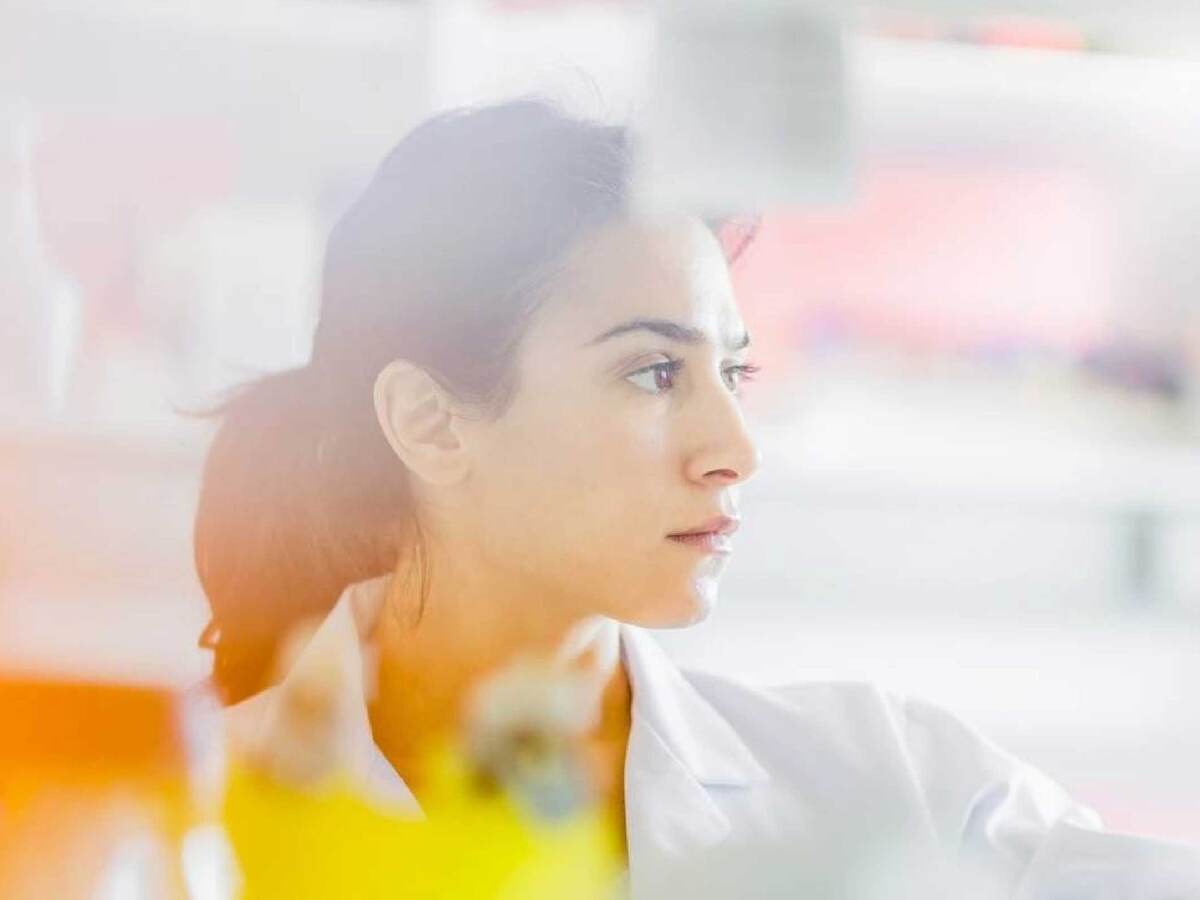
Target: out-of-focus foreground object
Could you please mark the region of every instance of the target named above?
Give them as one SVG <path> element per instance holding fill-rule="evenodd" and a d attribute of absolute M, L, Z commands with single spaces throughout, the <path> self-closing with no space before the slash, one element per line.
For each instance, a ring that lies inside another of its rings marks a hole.
<path fill-rule="evenodd" d="M 842 17 L 804 4 L 762 0 L 738 4 L 668 0 L 661 4 L 656 50 L 646 105 L 638 124 L 642 137 L 635 174 L 635 198 L 648 212 L 698 212 L 716 214 L 845 199 L 852 180 Z"/>
<path fill-rule="evenodd" d="M 372 743 L 366 722 L 354 718 L 363 712 L 362 660 L 352 651 L 354 640 L 339 641 L 338 624 L 353 627 L 342 606 L 315 634 L 299 625 L 281 653 L 279 682 L 271 689 L 265 714 L 254 728 L 229 727 L 230 764 L 221 817 L 239 870 L 242 900 L 348 897 L 466 900 L 489 898 L 611 900 L 621 871 L 615 833 L 593 797 L 579 742 L 595 711 L 595 689 L 585 675 L 522 659 L 481 682 L 466 715 L 464 734 L 431 740 L 420 756 L 417 776 L 421 803 L 384 802 L 369 789 L 359 750 Z"/>
<path fill-rule="evenodd" d="M 237 764 L 231 767 L 223 819 L 241 872 L 243 900 L 326 898 L 332 897 L 473 900 L 477 898 L 521 898 L 525 900 L 610 900 L 617 875 L 616 858 L 600 817 L 590 808 L 552 822 L 531 816 L 505 791 L 492 789 L 479 780 L 458 750 L 448 746 L 433 753 L 427 766 L 429 785 L 424 800 L 427 818 L 419 819 L 371 804 L 343 778 L 333 776 L 314 788 L 287 785 Z"/>
<path fill-rule="evenodd" d="M 0 674 L 0 894 L 7 900 L 116 900 L 154 898 L 221 897 L 220 893 L 190 891 L 184 858 L 206 815 L 205 773 L 211 775 L 213 758 L 204 751 L 217 745 L 204 739 L 220 721 L 205 715 L 203 697 L 151 687 L 86 682 L 20 674 Z M 207 865 L 201 877 L 211 884 L 220 873 Z"/>
<path fill-rule="evenodd" d="M 27 105 L 9 101 L 7 107 L 0 103 L 0 206 L 0 295 L 4 300 L 8 327 L 0 337 L 5 391 L 24 391 L 55 411 L 62 406 L 79 339 L 81 295 L 77 283 L 54 262 L 43 233 L 32 166 L 32 151 L 37 127 Z"/>

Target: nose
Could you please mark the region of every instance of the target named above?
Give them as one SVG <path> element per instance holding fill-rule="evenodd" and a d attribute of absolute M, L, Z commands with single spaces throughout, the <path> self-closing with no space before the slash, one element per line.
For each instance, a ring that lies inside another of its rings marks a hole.
<path fill-rule="evenodd" d="M 747 425 L 739 400 L 723 383 L 712 389 L 706 384 L 703 393 L 707 399 L 696 404 L 694 422 L 694 440 L 686 462 L 687 478 L 698 484 L 721 487 L 735 485 L 745 481 L 755 473 L 761 465 L 762 454 Z"/>

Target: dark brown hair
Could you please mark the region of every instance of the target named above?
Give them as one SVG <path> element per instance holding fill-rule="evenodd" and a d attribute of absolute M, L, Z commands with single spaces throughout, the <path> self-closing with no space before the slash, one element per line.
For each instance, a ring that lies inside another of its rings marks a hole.
<path fill-rule="evenodd" d="M 405 549 L 423 557 L 420 528 L 403 465 L 390 449 L 377 423 L 372 398 L 376 374 L 398 357 L 420 365 L 445 388 L 489 418 L 500 417 L 517 391 L 514 361 L 518 342 L 551 283 L 555 263 L 587 232 L 626 214 L 631 158 L 627 129 L 570 117 L 545 100 L 530 96 L 495 106 L 457 109 L 433 117 L 412 130 L 386 157 L 361 195 L 334 227 L 327 243 L 320 309 L 310 364 L 241 384 L 211 413 L 223 417 L 205 462 L 193 537 L 196 568 L 213 615 L 199 643 L 214 650 L 213 681 L 226 704 L 235 702 L 265 687 L 279 640 L 299 620 L 328 612 L 346 585 L 393 571 Z M 734 258 L 753 231 L 741 230 Z"/>

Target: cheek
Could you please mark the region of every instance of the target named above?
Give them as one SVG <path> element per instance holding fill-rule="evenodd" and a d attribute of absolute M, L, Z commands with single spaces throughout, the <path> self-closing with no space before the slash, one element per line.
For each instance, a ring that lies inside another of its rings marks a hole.
<path fill-rule="evenodd" d="M 489 475 L 492 510 L 509 511 L 509 518 L 531 553 L 538 548 L 559 560 L 570 560 L 572 564 L 611 565 L 613 554 L 628 556 L 663 534 L 671 511 L 663 508 L 672 486 L 669 456 L 661 427 L 603 411 L 588 415 L 578 410 L 545 420 L 559 423 L 554 427 L 514 429 L 496 450 L 494 468 Z"/>
<path fill-rule="evenodd" d="M 665 534 L 690 512 L 690 497 L 671 452 L 667 432 L 661 422 L 609 415 L 584 416 L 578 411 L 557 419 L 561 427 L 512 429 L 494 448 L 486 480 L 486 495 L 479 498 L 479 507 L 486 520 L 488 552 L 541 585 L 541 589 L 568 602 L 636 624 L 664 626 L 681 625 L 704 617 L 716 594 L 714 563 L 667 543 Z"/>
<path fill-rule="evenodd" d="M 553 453 L 541 459 L 542 466 L 527 473 L 532 495 L 540 497 L 546 510 L 557 512 L 551 527 L 564 529 L 572 535 L 589 539 L 596 546 L 630 547 L 659 527 L 663 518 L 662 501 L 669 486 L 669 464 L 665 441 L 656 428 L 610 417 L 579 422 L 570 427 L 557 429 L 552 441 Z"/>

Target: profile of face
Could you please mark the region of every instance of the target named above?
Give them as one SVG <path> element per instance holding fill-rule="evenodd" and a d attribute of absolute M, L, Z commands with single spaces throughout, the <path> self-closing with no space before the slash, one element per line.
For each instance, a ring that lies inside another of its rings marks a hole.
<path fill-rule="evenodd" d="M 698 218 L 652 223 L 620 222 L 595 232 L 571 252 L 550 296 L 533 318 L 517 350 L 518 387 L 511 405 L 500 419 L 448 418 L 442 433 L 432 404 L 418 417 L 420 389 L 411 378 L 379 378 L 375 403 L 393 446 L 420 476 L 417 493 L 441 541 L 499 583 L 522 585 L 535 600 L 576 617 L 597 614 L 648 627 L 682 626 L 704 619 L 714 606 L 729 553 L 669 538 L 723 516 L 738 517 L 738 488 L 759 466 L 760 454 L 743 417 L 738 387 L 745 361 L 745 336 L 720 243 Z"/>

